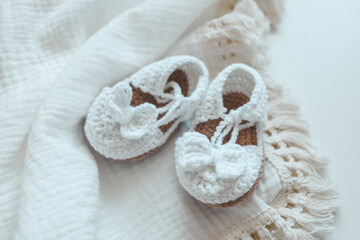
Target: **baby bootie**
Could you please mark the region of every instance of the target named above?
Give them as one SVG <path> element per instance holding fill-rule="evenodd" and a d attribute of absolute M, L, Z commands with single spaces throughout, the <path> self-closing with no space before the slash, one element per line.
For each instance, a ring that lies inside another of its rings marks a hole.
<path fill-rule="evenodd" d="M 228 207 L 233 206 L 253 192 L 261 178 L 264 166 L 263 143 L 263 132 L 267 116 L 267 96 L 265 84 L 257 71 L 243 64 L 233 64 L 223 70 L 210 85 L 193 119 L 191 131 L 186 133 L 177 140 L 175 149 L 176 171 L 180 182 L 187 192 L 201 202 L 218 207 Z"/>
<path fill-rule="evenodd" d="M 84 129 L 88 141 L 95 150 L 106 157 L 121 160 L 135 160 L 140 159 L 152 153 L 167 141 L 174 134 L 180 123 L 191 118 L 205 92 L 208 85 L 208 72 L 204 64 L 199 60 L 190 56 L 173 56 L 153 63 L 143 68 L 127 79 L 118 83 L 112 87 L 105 87 L 94 101 L 88 112 Z"/>

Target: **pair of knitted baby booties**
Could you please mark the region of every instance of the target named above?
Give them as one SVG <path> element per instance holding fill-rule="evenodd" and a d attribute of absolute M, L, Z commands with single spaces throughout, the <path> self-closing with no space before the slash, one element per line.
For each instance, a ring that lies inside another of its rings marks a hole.
<path fill-rule="evenodd" d="M 118 83 L 112 87 L 105 87 L 97 97 L 89 110 L 84 128 L 88 141 L 95 150 L 106 157 L 124 161 L 141 159 L 149 155 L 171 138 L 178 128 L 181 122 L 192 119 L 191 129 L 176 141 L 175 155 L 176 171 L 181 185 L 195 198 L 209 205 L 220 207 L 228 207 L 234 205 L 243 199 L 255 189 L 262 175 L 265 160 L 263 152 L 262 136 L 267 116 L 266 108 L 267 102 L 266 87 L 258 72 L 252 68 L 243 64 L 232 64 L 227 67 L 209 84 L 208 70 L 202 61 L 190 56 L 173 56 L 153 63 L 143 68 L 125 80 Z"/>

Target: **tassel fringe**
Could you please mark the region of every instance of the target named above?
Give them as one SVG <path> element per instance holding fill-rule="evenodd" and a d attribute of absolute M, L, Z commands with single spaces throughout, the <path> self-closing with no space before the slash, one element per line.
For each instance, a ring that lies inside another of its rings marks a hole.
<path fill-rule="evenodd" d="M 264 35 L 279 22 L 283 8 L 284 0 L 278 0 L 262 1 L 258 0 L 242 0 L 234 7 L 233 11 L 209 22 L 204 28 L 200 29 L 200 40 L 204 49 L 206 63 L 211 67 L 213 77 L 226 66 L 234 62 L 243 62 L 255 68 L 261 73 L 267 84 L 269 98 L 268 111 L 268 122 L 264 138 L 266 155 L 278 172 L 284 188 L 271 203 L 268 209 L 257 216 L 240 223 L 222 234 L 218 239 L 236 240 L 234 239 L 299 239 L 310 240 L 317 239 L 318 234 L 331 231 L 337 204 L 338 194 L 336 189 L 327 175 L 326 170 L 328 160 L 324 157 L 314 148 L 309 136 L 308 125 L 300 117 L 299 107 L 295 104 L 289 93 L 280 85 L 271 79 L 267 73 L 268 61 L 265 55 L 266 47 L 263 41 Z"/>

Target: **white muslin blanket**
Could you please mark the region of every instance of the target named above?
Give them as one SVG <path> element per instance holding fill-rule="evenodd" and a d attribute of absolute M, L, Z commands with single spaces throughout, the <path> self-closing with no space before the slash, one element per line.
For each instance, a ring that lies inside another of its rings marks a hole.
<path fill-rule="evenodd" d="M 298 117 L 296 106 L 286 100 L 281 87 L 267 77 L 262 38 L 278 20 L 283 2 L 278 0 L 265 1 L 245 0 L 241 1 L 191 0 L 91 0 L 11 1 L 0 1 L 0 239 L 208 239 L 218 237 L 224 239 L 280 238 L 287 239 L 298 237 L 312 239 L 312 234 L 327 229 L 332 220 L 334 194 L 319 172 L 326 164 L 317 154 L 308 141 L 306 126 Z M 187 128 L 186 123 L 176 136 L 156 153 L 140 162 L 124 163 L 104 158 L 89 147 L 83 132 L 84 119 L 90 106 L 103 87 L 122 80 L 143 66 L 163 57 L 177 54 L 189 54 L 201 58 L 207 65 L 213 76 L 231 62 L 244 62 L 256 68 L 263 74 L 269 88 L 269 124 L 265 138 L 265 150 L 269 157 L 262 182 L 252 196 L 234 208 L 218 209 L 206 206 L 192 199 L 181 187 L 176 177 L 174 165 L 174 142 Z"/>

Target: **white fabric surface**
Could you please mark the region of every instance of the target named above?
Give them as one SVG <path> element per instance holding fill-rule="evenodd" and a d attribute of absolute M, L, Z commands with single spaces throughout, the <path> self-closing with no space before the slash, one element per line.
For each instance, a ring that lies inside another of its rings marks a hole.
<path fill-rule="evenodd" d="M 128 75 L 143 65 L 161 56 L 212 1 L 148 1 L 124 12 L 132 2 L 114 5 L 110 2 L 98 1 L 74 1 L 35 2 L 23 3 L 4 1 L 1 6 L 1 107 L 1 131 L 1 189 L 0 193 L 2 210 L 0 215 L 1 235 L 4 240 L 14 237 L 39 239 L 60 238 L 68 239 L 72 237 L 90 239 L 96 235 L 96 220 L 98 212 L 99 184 L 97 165 L 85 142 L 82 132 L 83 119 L 90 104 L 101 88 Z M 112 17 L 112 21 L 104 25 Z M 88 39 L 94 31 L 98 31 Z"/>
<path fill-rule="evenodd" d="M 204 10 L 214 3 L 208 0 L 186 1 L 152 0 L 133 6 L 142 1 L 123 1 L 119 3 L 112 1 L 34 1 L 23 3 L 5 1 L 1 2 L 0 39 L 1 64 L 0 99 L 0 210 L 0 239 L 157 239 L 204 238 L 213 237 L 232 225 L 231 221 L 242 216 L 233 213 L 233 219 L 229 218 L 228 211 L 221 212 L 198 205 L 182 190 L 177 181 L 173 161 L 173 143 L 168 144 L 157 154 L 141 163 L 126 164 L 105 160 L 89 149 L 83 134 L 84 117 L 91 103 L 103 87 L 121 79 L 164 54 Z"/>
<path fill-rule="evenodd" d="M 123 79 L 148 63 L 167 55 L 182 54 L 194 55 L 204 60 L 213 76 L 223 68 L 234 61 L 248 63 L 266 76 L 262 37 L 279 19 L 282 7 L 282 0 L 270 0 L 265 3 L 259 0 L 243 0 L 234 8 L 235 0 L 193 0 L 181 1 L 171 0 L 123 1 L 77 0 L 27 1 L 22 2 L 5 0 L 0 2 L 0 233 L 1 239 L 209 239 L 220 235 L 225 239 L 250 238 L 254 233 L 260 236 L 290 239 L 297 237 L 312 239 L 311 234 L 329 228 L 334 207 L 332 187 L 314 169 L 322 169 L 326 164 L 312 148 L 308 140 L 306 126 L 299 120 L 296 106 L 285 98 L 281 88 L 266 77 L 270 100 L 269 109 L 271 120 L 267 127 L 265 149 L 270 160 L 266 163 L 264 176 L 256 191 L 250 198 L 231 209 L 216 209 L 197 202 L 182 189 L 175 174 L 174 157 L 174 141 L 188 128 L 185 124 L 181 131 L 167 144 L 155 154 L 139 163 L 124 163 L 112 161 L 104 158 L 90 149 L 83 134 L 84 118 L 91 104 L 102 88 Z M 227 15 L 216 21 L 212 21 L 197 31 L 190 33 L 196 28 L 215 16 L 219 16 L 234 9 L 234 13 Z"/>

